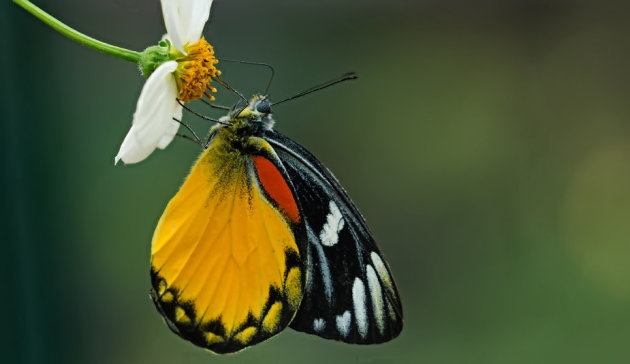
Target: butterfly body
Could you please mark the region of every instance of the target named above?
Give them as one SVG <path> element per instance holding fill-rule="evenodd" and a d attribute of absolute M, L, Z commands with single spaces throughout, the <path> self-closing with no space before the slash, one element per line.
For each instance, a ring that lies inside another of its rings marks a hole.
<path fill-rule="evenodd" d="M 217 125 L 211 132 L 210 142 L 179 191 L 169 203 L 157 226 L 152 243 L 151 278 L 153 287 L 151 294 L 157 308 L 173 331 L 195 344 L 218 353 L 234 352 L 269 338 L 288 326 L 300 331 L 352 343 L 366 344 L 387 341 L 398 335 L 402 327 L 402 310 L 393 279 L 362 217 L 332 174 L 304 148 L 274 130 L 268 100 L 256 95 L 245 109 L 232 111 L 225 119 L 230 125 Z"/>

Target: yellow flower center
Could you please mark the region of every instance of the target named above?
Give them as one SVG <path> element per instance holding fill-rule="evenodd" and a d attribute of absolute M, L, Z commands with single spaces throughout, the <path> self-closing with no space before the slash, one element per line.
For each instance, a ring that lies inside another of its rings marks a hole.
<path fill-rule="evenodd" d="M 189 102 L 201 98 L 206 94 L 212 101 L 215 98 L 206 91 L 217 92 L 216 88 L 210 86 L 211 78 L 222 74 L 215 66 L 218 62 L 214 55 L 213 47 L 202 37 L 201 40 L 193 44 L 187 44 L 183 47 L 187 54 L 177 59 L 178 66 L 175 72 L 179 92 L 178 97 L 182 102 Z"/>

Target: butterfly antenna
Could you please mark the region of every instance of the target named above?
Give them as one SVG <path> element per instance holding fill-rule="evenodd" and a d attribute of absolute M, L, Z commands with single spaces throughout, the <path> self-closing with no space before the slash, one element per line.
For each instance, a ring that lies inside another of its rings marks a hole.
<path fill-rule="evenodd" d="M 338 83 L 350 80 L 353 80 L 359 78 L 355 72 L 348 72 L 336 78 L 321 84 L 315 86 L 301 92 L 293 96 L 283 100 L 273 103 L 272 106 L 307 95 L 314 92 L 334 85 Z"/>
<path fill-rule="evenodd" d="M 264 92 L 265 93 L 262 94 L 267 95 L 275 75 L 275 70 L 271 65 L 264 63 L 260 62 L 256 62 L 237 60 L 229 59 L 217 58 L 219 61 L 224 62 L 228 62 L 244 64 L 251 65 L 262 66 L 267 68 L 271 71 L 270 77 Z"/>

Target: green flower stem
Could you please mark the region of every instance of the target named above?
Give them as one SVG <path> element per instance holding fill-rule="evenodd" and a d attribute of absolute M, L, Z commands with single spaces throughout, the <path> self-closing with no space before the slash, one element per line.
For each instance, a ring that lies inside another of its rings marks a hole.
<path fill-rule="evenodd" d="M 111 55 L 137 64 L 141 58 L 141 53 L 105 43 L 88 36 L 73 29 L 61 22 L 27 0 L 12 0 L 17 4 L 33 15 L 59 32 L 69 38 L 81 44 L 85 45 L 103 53 Z"/>

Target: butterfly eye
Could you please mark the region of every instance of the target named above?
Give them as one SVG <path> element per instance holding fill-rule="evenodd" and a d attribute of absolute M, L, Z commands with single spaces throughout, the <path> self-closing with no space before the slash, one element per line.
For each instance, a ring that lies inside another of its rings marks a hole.
<path fill-rule="evenodd" d="M 266 101 L 262 101 L 256 105 L 256 110 L 261 113 L 266 114 L 270 114 L 272 111 L 270 102 L 265 100 Z"/>

